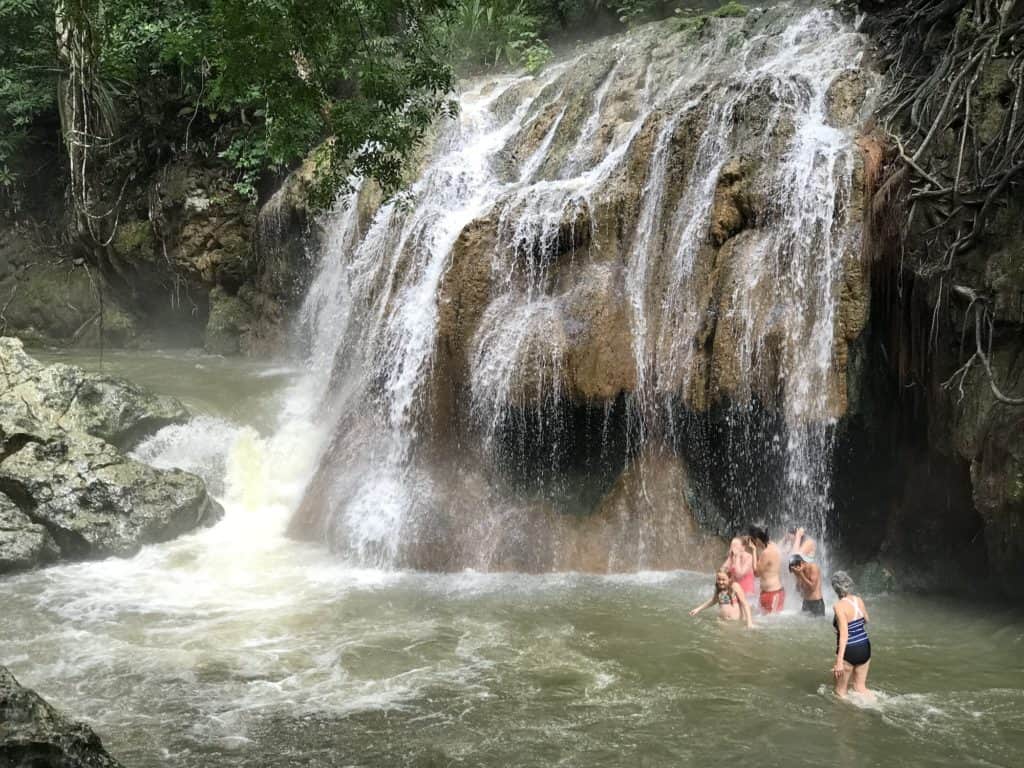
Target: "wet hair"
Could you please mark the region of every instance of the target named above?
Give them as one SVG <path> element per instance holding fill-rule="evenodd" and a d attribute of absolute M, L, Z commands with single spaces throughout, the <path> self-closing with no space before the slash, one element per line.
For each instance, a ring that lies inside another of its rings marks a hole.
<path fill-rule="evenodd" d="M 769 529 L 754 525 L 748 527 L 748 535 L 753 539 L 761 541 L 766 546 L 770 540 L 768 530 Z"/>
<path fill-rule="evenodd" d="M 836 594 L 841 598 L 853 593 L 855 586 L 853 579 L 844 571 L 836 571 L 831 578 L 831 585 Z"/>
<path fill-rule="evenodd" d="M 805 558 L 801 555 L 797 553 L 791 556 L 789 562 L 789 569 L 792 570 L 795 566 L 806 562 Z"/>

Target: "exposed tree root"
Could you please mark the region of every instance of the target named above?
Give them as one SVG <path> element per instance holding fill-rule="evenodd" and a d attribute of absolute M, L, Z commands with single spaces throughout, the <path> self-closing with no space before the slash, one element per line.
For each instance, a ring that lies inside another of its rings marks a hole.
<path fill-rule="evenodd" d="M 911 0 L 891 5 L 862 0 L 872 14 L 871 23 L 890 82 L 879 107 L 883 130 L 894 148 L 882 182 L 874 193 L 871 208 L 874 256 L 880 254 L 879 240 L 898 253 L 900 281 L 905 267 L 921 278 L 939 285 L 928 346 L 936 344 L 941 304 L 949 301 L 951 285 L 964 254 L 981 244 L 997 212 L 1024 181 L 1024 5 L 1020 0 Z M 960 287 L 956 292 L 970 297 L 968 313 L 975 323 L 974 352 L 946 383 L 960 387 L 974 365 L 980 364 L 999 403 L 1024 406 L 1024 398 L 1008 396 L 997 386 L 989 355 L 995 324 L 988 300 L 977 287 Z M 982 106 L 987 116 L 999 115 L 999 125 L 981 119 Z M 903 211 L 902 222 L 895 224 L 893 210 Z"/>

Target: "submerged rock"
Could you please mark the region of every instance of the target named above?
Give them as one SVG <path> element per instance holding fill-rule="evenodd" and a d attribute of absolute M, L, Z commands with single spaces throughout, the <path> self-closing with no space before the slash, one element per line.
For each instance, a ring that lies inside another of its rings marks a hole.
<path fill-rule="evenodd" d="M 6 667 L 0 666 L 0 765 L 12 768 L 116 768 L 120 765 L 105 749 L 96 733 L 87 724 L 69 719 L 32 690 L 22 687 Z"/>
<path fill-rule="evenodd" d="M 223 510 L 209 496 L 201 478 L 178 470 L 157 470 L 133 459 L 121 452 L 136 441 L 166 425 L 185 422 L 189 414 L 176 399 L 157 396 L 119 379 L 88 373 L 69 365 L 44 366 L 24 353 L 20 341 L 0 338 L 0 494 L 0 539 L 0 572 L 24 569 L 62 559 L 84 559 L 135 554 L 142 545 L 165 541 L 219 519 Z"/>

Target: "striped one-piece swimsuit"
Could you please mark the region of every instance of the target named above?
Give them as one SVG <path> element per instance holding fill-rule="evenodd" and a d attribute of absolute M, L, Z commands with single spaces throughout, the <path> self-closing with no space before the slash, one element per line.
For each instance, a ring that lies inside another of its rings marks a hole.
<path fill-rule="evenodd" d="M 859 666 L 870 660 L 871 648 L 866 629 L 866 620 L 860 609 L 856 599 L 852 595 L 842 599 L 851 605 L 854 611 L 854 618 L 848 622 L 848 638 L 844 655 L 844 661 L 854 666 Z M 837 653 L 839 638 L 838 621 L 836 617 L 833 622 L 837 635 Z"/>

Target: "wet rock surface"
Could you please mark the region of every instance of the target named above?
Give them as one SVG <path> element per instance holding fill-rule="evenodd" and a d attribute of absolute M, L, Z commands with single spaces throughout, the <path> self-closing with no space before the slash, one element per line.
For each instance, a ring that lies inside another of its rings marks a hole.
<path fill-rule="evenodd" d="M 0 334 L 10 333 L 30 342 L 57 345 L 99 346 L 101 330 L 104 344 L 115 346 L 130 346 L 136 342 L 138 336 L 135 318 L 111 295 L 103 277 L 80 261 L 56 259 L 27 233 L 0 227 Z"/>
<path fill-rule="evenodd" d="M 71 719 L 60 712 L 32 690 L 23 687 L 6 667 L 0 666 L 0 764 L 6 768 L 119 768 L 120 764 L 105 750 L 99 737 L 88 725 Z"/>
<path fill-rule="evenodd" d="M 181 403 L 174 398 L 156 395 L 123 379 L 87 372 L 78 367 L 59 363 L 45 366 L 26 354 L 19 339 L 0 338 L 0 408 L 6 418 L 24 418 L 70 432 L 82 432 L 110 443 L 122 449 L 129 449 L 141 438 L 165 426 L 185 423 L 190 415 Z"/>
<path fill-rule="evenodd" d="M 43 366 L 23 352 L 20 340 L 0 339 L 0 493 L 0 570 L 12 571 L 63 559 L 84 559 L 135 554 L 142 545 L 165 541 L 217 520 L 223 512 L 208 494 L 201 478 L 176 470 L 156 470 L 121 452 L 134 442 L 164 426 L 184 422 L 189 414 L 177 400 L 156 396 L 119 379 L 88 373 L 68 365 Z"/>
<path fill-rule="evenodd" d="M 868 274 L 860 255 L 864 176 L 857 141 L 875 75 L 858 67 L 866 41 L 834 13 L 782 5 L 742 18 L 707 18 L 694 28 L 672 21 L 637 26 L 623 35 L 586 44 L 537 75 L 466 84 L 458 125 L 446 124 L 406 207 L 385 204 L 367 221 L 351 214 L 356 201 L 330 221 L 331 237 L 307 307 L 317 352 L 331 368 L 336 430 L 292 526 L 293 533 L 325 538 L 357 560 L 435 569 L 610 570 L 709 566 L 722 542 L 703 536 L 694 516 L 719 501 L 696 496 L 687 443 L 701 421 L 748 422 L 765 412 L 775 434 L 761 431 L 735 452 L 789 456 L 772 462 L 780 477 L 767 516 L 790 516 L 795 508 L 820 507 L 830 461 L 824 433 L 849 410 L 850 350 L 868 321 Z M 390 524 L 382 525 L 372 501 L 384 488 Z M 468 502 L 447 491 L 456 463 Z M 373 467 L 345 447 L 354 443 L 383 459 Z M 749 515 L 750 502 L 736 496 L 728 513 Z M 610 435 L 631 445 L 600 456 Z M 722 456 L 718 475 L 733 472 L 732 456 Z M 742 485 L 762 493 L 758 480 Z"/>
<path fill-rule="evenodd" d="M 26 515 L 5 494 L 0 494 L 0 574 L 27 569 L 56 560 L 59 556 L 59 550 L 52 537 L 45 527 L 34 522 Z"/>

